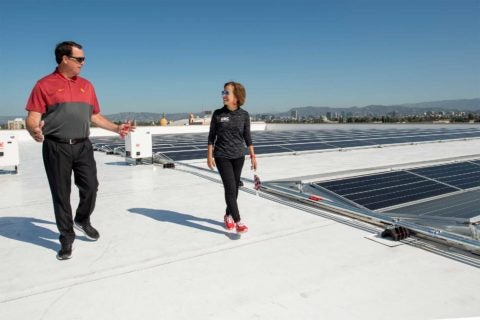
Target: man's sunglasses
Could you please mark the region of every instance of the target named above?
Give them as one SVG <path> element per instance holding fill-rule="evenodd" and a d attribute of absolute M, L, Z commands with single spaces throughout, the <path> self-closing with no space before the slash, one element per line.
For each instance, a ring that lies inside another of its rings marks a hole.
<path fill-rule="evenodd" d="M 224 91 L 221 91 L 222 96 L 226 95 L 227 96 L 231 93 L 227 90 L 222 90 Z"/>
<path fill-rule="evenodd" d="M 80 57 L 68 56 L 69 58 L 74 60 L 78 62 L 79 63 L 81 63 L 85 61 L 85 57 Z"/>

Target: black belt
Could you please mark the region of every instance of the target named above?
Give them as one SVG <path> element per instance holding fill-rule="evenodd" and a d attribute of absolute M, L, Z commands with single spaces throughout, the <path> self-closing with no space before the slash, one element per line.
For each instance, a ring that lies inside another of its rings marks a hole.
<path fill-rule="evenodd" d="M 43 137 L 45 138 L 45 139 L 60 143 L 68 144 L 72 145 L 86 141 L 89 138 L 87 137 L 83 138 L 69 139 L 64 139 L 49 135 L 47 135 Z"/>

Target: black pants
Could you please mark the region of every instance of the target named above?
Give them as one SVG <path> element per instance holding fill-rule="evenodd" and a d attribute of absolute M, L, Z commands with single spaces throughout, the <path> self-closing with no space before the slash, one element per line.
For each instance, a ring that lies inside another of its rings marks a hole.
<path fill-rule="evenodd" d="M 71 187 L 71 178 L 73 170 L 75 184 L 79 189 L 79 203 L 74 220 L 82 224 L 90 222 L 90 216 L 94 209 L 95 205 L 98 186 L 96 164 L 94 159 L 93 150 L 91 143 L 88 139 L 82 142 L 73 145 L 55 142 L 47 139 L 43 143 L 43 156 L 44 164 L 52 196 L 57 227 L 59 231 L 61 243 L 69 242 L 70 243 L 74 241 L 75 235 L 73 228 L 72 210 L 70 201 Z"/>
<path fill-rule="evenodd" d="M 241 174 L 245 159 L 245 157 L 235 159 L 219 158 L 215 158 L 215 162 L 221 177 L 224 186 L 225 194 L 225 199 L 227 207 L 226 212 L 227 215 L 231 215 L 234 221 L 237 222 L 241 220 L 240 216 L 237 202 L 238 192 Z"/>

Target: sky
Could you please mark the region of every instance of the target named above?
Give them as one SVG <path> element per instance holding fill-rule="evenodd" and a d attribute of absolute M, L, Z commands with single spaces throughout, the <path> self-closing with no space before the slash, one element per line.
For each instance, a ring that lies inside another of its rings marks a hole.
<path fill-rule="evenodd" d="M 1 0 L 0 5 L 0 115 L 24 115 L 26 103 L 35 82 L 55 70 L 54 47 L 61 41 L 72 40 L 83 45 L 86 61 L 81 75 L 94 84 L 103 114 L 123 112 L 146 112 L 171 113 L 213 110 L 222 106 L 221 91 L 225 82 L 233 80 L 242 83 L 247 90 L 246 110 L 253 114 L 287 111 L 291 108 L 310 106 L 348 107 L 375 104 L 387 105 L 453 99 L 480 98 L 480 0 L 253 0 L 231 1 L 197 0 Z"/>

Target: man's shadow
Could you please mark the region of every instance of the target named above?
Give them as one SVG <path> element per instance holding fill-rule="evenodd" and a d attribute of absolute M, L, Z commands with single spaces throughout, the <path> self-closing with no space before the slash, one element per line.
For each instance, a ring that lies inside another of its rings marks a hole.
<path fill-rule="evenodd" d="M 27 217 L 0 217 L 0 235 L 4 237 L 37 245 L 52 250 L 57 251 L 59 247 L 58 238 L 58 233 L 57 233 L 41 225 L 55 225 L 55 223 L 53 222 L 35 218 Z"/>
<path fill-rule="evenodd" d="M 0 169 L 0 175 L 12 175 L 17 173 L 17 171 L 12 169 L 13 170 Z"/>
<path fill-rule="evenodd" d="M 56 226 L 55 222 L 29 217 L 0 217 L 0 236 L 1 236 L 15 240 L 33 244 L 52 250 L 56 252 L 60 248 L 59 239 L 59 234 L 42 225 L 52 225 Z M 78 239 L 86 240 L 87 238 L 83 236 L 77 236 Z"/>
<path fill-rule="evenodd" d="M 195 222 L 205 222 L 214 225 L 218 226 L 223 227 L 223 222 L 218 221 L 206 218 L 201 218 L 194 216 L 190 215 L 167 210 L 159 210 L 144 208 L 132 208 L 127 211 L 134 213 L 143 215 L 158 221 L 173 223 L 214 233 L 223 235 L 227 236 L 230 240 L 236 240 L 240 239 L 240 235 L 235 233 L 231 233 L 197 223 Z"/>

